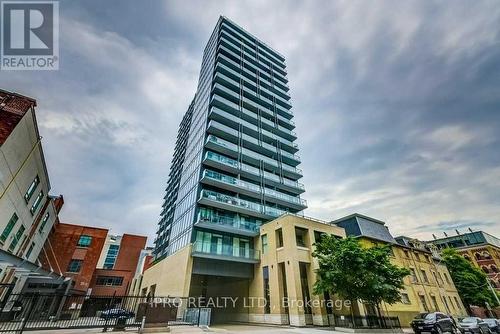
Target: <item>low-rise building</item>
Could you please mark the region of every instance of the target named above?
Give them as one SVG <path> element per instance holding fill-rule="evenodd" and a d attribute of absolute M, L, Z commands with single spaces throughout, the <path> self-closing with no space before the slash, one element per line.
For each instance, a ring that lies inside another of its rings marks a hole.
<path fill-rule="evenodd" d="M 31 278 L 37 276 L 38 284 L 32 283 L 33 287 L 41 284 L 40 276 L 48 277 L 47 286 L 51 278 L 55 276 L 39 268 L 37 261 L 49 232 L 58 219 L 58 214 L 63 202 L 62 196 L 56 197 L 49 195 L 51 187 L 35 113 L 36 101 L 32 98 L 0 89 L 0 283 L 5 284 L 12 284 L 16 285 L 14 292 L 25 291 Z"/>
<path fill-rule="evenodd" d="M 471 262 L 475 266 L 483 270 L 488 277 L 493 288 L 500 292 L 500 239 L 485 232 L 481 231 L 469 231 L 471 232 L 460 234 L 438 238 L 426 242 L 427 244 L 434 245 L 439 250 L 447 248 L 452 248 L 456 249 L 458 253 Z"/>
<path fill-rule="evenodd" d="M 106 296 L 111 296 L 114 294 L 120 296 L 126 295 L 129 291 L 138 267 L 141 257 L 146 246 L 147 238 L 143 236 L 124 234 L 122 236 L 108 235 L 106 239 L 93 274 L 91 285 L 91 295 Z"/>
<path fill-rule="evenodd" d="M 317 262 L 312 256 L 314 242 L 324 234 L 332 234 L 341 238 L 345 236 L 343 229 L 325 222 L 292 214 L 285 214 L 280 217 L 262 225 L 251 246 L 243 244 L 236 248 L 225 248 L 223 243 L 208 242 L 201 245 L 196 243 L 183 248 L 174 254 L 154 264 L 145 271 L 141 289 L 142 295 L 189 297 L 197 299 L 222 301 L 229 297 L 236 302 L 226 307 L 216 307 L 212 309 L 212 322 L 240 321 L 247 322 L 281 324 L 289 324 L 294 326 L 317 325 L 328 325 L 328 310 L 325 296 L 314 296 L 312 291 L 316 276 Z M 209 265 L 194 264 L 193 258 L 199 259 L 204 257 L 210 257 Z M 240 262 L 244 260 L 252 264 L 250 272 Z M 313 307 L 308 307 L 307 301 L 314 300 Z M 180 317 L 184 310 L 180 309 Z"/>
<path fill-rule="evenodd" d="M 88 294 L 91 287 L 91 282 L 107 236 L 108 230 L 100 228 L 94 227 L 62 223 L 57 223 L 52 229 L 43 249 L 45 250 L 40 254 L 39 260 L 45 269 L 59 274 L 72 279 L 71 292 L 77 294 Z"/>
<path fill-rule="evenodd" d="M 404 279 L 404 288 L 401 302 L 392 305 L 384 303 L 381 308 L 386 315 L 399 317 L 402 326 L 408 326 L 409 322 L 419 313 L 423 312 L 440 311 L 457 317 L 468 315 L 461 300 L 447 268 L 436 255 L 422 243 L 418 243 L 416 240 L 405 237 L 394 238 L 383 221 L 359 214 L 353 214 L 334 221 L 336 225 L 345 229 L 347 235 L 359 238 L 361 243 L 367 247 L 379 244 L 391 244 L 392 253 L 391 260 L 395 265 L 410 269 L 411 275 Z M 361 315 L 376 315 L 376 311 L 368 305 L 359 305 L 358 309 Z"/>

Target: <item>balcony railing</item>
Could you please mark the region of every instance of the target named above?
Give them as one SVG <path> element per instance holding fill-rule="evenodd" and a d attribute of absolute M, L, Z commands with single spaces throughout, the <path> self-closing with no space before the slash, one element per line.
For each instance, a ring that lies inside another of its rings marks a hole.
<path fill-rule="evenodd" d="M 203 172 L 203 178 L 214 180 L 222 183 L 236 187 L 239 190 L 247 190 L 254 193 L 259 197 L 262 192 L 263 188 L 261 186 L 245 181 L 214 171 L 205 169 Z M 275 198 L 287 203 L 292 203 L 299 206 L 307 207 L 307 202 L 303 199 L 293 196 L 268 188 L 264 188 L 264 192 L 265 196 Z"/>
<path fill-rule="evenodd" d="M 241 231 L 248 232 L 252 234 L 257 234 L 259 231 L 260 224 L 239 218 L 235 217 L 220 216 L 215 214 L 206 214 L 202 215 L 201 212 L 198 216 L 197 224 L 214 225 L 212 226 L 217 227 L 223 230 L 236 230 Z"/>
<path fill-rule="evenodd" d="M 251 262 L 258 262 L 260 259 L 260 252 L 256 250 L 246 247 L 236 247 L 232 245 L 223 244 L 222 242 L 209 242 L 196 240 L 193 244 L 192 253 L 194 255 L 201 255 L 205 254 L 209 257 L 219 258 L 231 260 L 248 260 Z"/>
<path fill-rule="evenodd" d="M 235 187 L 246 189 L 255 192 L 260 193 L 261 187 L 252 183 L 240 180 L 233 177 L 222 174 L 214 171 L 208 170 L 204 170 L 203 174 L 203 178 L 204 177 L 221 182 L 227 184 L 237 186 Z"/>
<path fill-rule="evenodd" d="M 208 151 L 205 156 L 205 159 L 211 160 L 224 165 L 252 174 L 256 176 L 260 176 L 261 172 L 258 168 L 242 163 L 237 162 L 237 161 L 227 157 L 221 155 L 214 152 Z M 304 186 L 302 183 L 284 178 L 280 178 L 278 175 L 274 174 L 264 171 L 264 178 L 296 189 L 304 190 Z"/>
<path fill-rule="evenodd" d="M 271 207 L 262 205 L 258 203 L 252 202 L 235 197 L 223 194 L 210 190 L 204 189 L 201 193 L 201 199 L 205 198 L 211 201 L 214 201 L 222 204 L 229 205 L 237 209 L 241 209 L 249 212 L 253 212 L 261 214 L 266 216 L 277 217 L 287 212 L 286 211 Z"/>

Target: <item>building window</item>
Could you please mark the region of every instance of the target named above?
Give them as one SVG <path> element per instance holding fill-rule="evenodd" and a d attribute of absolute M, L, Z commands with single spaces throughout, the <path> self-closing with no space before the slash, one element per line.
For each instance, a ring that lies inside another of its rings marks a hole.
<path fill-rule="evenodd" d="M 416 274 L 416 272 L 414 268 L 409 268 L 410 270 L 411 282 L 414 283 L 418 282 L 418 278 Z"/>
<path fill-rule="evenodd" d="M 35 244 L 36 243 L 32 242 L 26 254 L 26 258 L 27 260 L 30 256 L 34 248 Z"/>
<path fill-rule="evenodd" d="M 429 312 L 429 310 L 424 296 L 423 295 L 419 295 L 420 301 L 424 310 L 424 311 Z"/>
<path fill-rule="evenodd" d="M 90 246 L 92 241 L 92 237 L 87 235 L 81 235 L 77 244 L 78 247 L 88 247 Z"/>
<path fill-rule="evenodd" d="M 439 285 L 439 282 L 438 277 L 436 272 L 432 271 L 433 276 L 436 283 L 437 284 Z"/>
<path fill-rule="evenodd" d="M 36 198 L 35 199 L 30 209 L 31 214 L 34 215 L 39 206 L 42 201 L 44 195 L 43 191 L 40 191 L 40 192 Z"/>
<path fill-rule="evenodd" d="M 455 296 L 454 297 L 455 302 L 458 310 L 459 308 L 460 310 L 460 306 L 458 298 Z"/>
<path fill-rule="evenodd" d="M 123 282 L 124 277 L 112 276 L 97 276 L 96 281 L 96 285 L 101 286 L 120 286 L 124 283 Z"/>
<path fill-rule="evenodd" d="M 306 242 L 306 238 L 308 230 L 303 228 L 295 227 L 296 245 L 302 247 L 307 247 Z"/>
<path fill-rule="evenodd" d="M 280 248 L 284 246 L 283 239 L 283 233 L 281 228 L 276 230 L 276 238 L 277 248 Z"/>
<path fill-rule="evenodd" d="M 119 245 L 110 245 L 104 262 L 103 268 L 106 269 L 113 269 L 119 250 Z"/>
<path fill-rule="evenodd" d="M 431 300 L 434 307 L 434 310 L 438 312 L 440 311 L 437 301 L 436 297 L 435 296 L 431 296 Z"/>
<path fill-rule="evenodd" d="M 20 240 L 25 230 L 25 229 L 24 225 L 21 225 L 15 235 L 9 247 L 9 251 L 12 253 Z"/>
<path fill-rule="evenodd" d="M 425 270 L 423 269 L 421 269 L 421 272 L 424 284 L 425 283 L 429 283 L 428 277 Z"/>
<path fill-rule="evenodd" d="M 268 245 L 268 241 L 267 234 L 265 234 L 261 236 L 262 248 L 262 254 L 266 254 L 267 253 Z"/>
<path fill-rule="evenodd" d="M 2 243 L 6 241 L 7 237 L 9 236 L 18 220 L 19 219 L 16 213 L 14 213 L 11 217 L 4 230 L 0 236 L 0 240 Z"/>
<path fill-rule="evenodd" d="M 264 311 L 265 315 L 270 313 L 270 294 L 269 275 L 269 271 L 268 266 L 264 266 L 263 269 L 263 280 L 264 296 L 265 300 Z"/>
<path fill-rule="evenodd" d="M 304 304 L 304 313 L 307 314 L 311 314 L 312 312 L 311 305 L 309 301 L 311 300 L 310 296 L 308 280 L 308 267 L 307 263 L 299 262 L 299 270 L 302 293 L 302 296 Z"/>
<path fill-rule="evenodd" d="M 42 221 L 42 222 L 39 228 L 39 233 L 42 233 L 44 228 L 50 217 L 50 213 L 48 211 L 43 218 Z"/>
<path fill-rule="evenodd" d="M 69 264 L 67 270 L 67 272 L 76 273 L 80 272 L 82 265 L 83 261 L 82 260 L 72 259 Z"/>
<path fill-rule="evenodd" d="M 410 296 L 406 293 L 401 293 L 401 302 L 404 304 L 411 304 L 409 297 Z"/>
<path fill-rule="evenodd" d="M 40 182 L 38 175 L 37 175 L 28 188 L 24 196 L 24 198 L 27 205 L 28 203 L 35 191 L 37 187 Z"/>
<path fill-rule="evenodd" d="M 447 283 L 450 284 L 450 281 L 447 274 L 445 273 L 444 272 L 444 276 Z"/>
<path fill-rule="evenodd" d="M 410 258 L 410 256 L 408 250 L 403 250 L 404 254 L 404 255 L 406 258 Z"/>
<path fill-rule="evenodd" d="M 315 243 L 317 243 L 321 242 L 321 240 L 326 234 L 327 233 L 316 231 L 314 231 L 314 235 Z"/>

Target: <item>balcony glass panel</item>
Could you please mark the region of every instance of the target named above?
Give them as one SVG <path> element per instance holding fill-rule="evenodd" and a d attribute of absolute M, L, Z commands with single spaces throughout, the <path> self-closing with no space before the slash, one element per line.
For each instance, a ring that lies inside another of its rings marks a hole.
<path fill-rule="evenodd" d="M 261 213 L 263 212 L 262 205 L 244 200 L 231 196 L 223 194 L 209 190 L 204 189 L 201 194 L 202 197 L 211 200 L 230 205 L 247 209 L 253 211 Z"/>
<path fill-rule="evenodd" d="M 203 176 L 208 178 L 211 179 L 222 182 L 227 184 L 232 185 L 252 191 L 257 192 L 261 192 L 261 187 L 255 184 L 253 184 L 249 182 L 243 181 L 233 177 L 229 176 L 210 170 L 206 170 L 203 172 Z"/>
<path fill-rule="evenodd" d="M 270 216 L 277 217 L 287 212 L 286 211 L 271 207 L 248 201 L 231 196 L 223 194 L 210 190 L 204 189 L 201 193 L 201 197 L 204 198 L 237 207 L 245 208 L 245 209 L 265 214 Z"/>
<path fill-rule="evenodd" d="M 242 230 L 250 232 L 258 233 L 259 229 L 263 222 L 259 220 L 254 221 L 250 221 L 243 218 L 238 218 L 235 214 L 233 217 L 221 215 L 219 215 L 208 210 L 203 209 L 198 216 L 198 222 L 211 224 L 218 225 L 229 228 L 233 229 Z"/>
<path fill-rule="evenodd" d="M 256 250 L 250 248 L 238 246 L 223 244 L 222 242 L 212 241 L 198 241 L 198 240 L 194 242 L 192 252 L 195 253 L 201 253 L 214 255 L 221 256 L 225 256 L 235 258 L 254 260 L 258 261 L 260 258 L 260 252 Z"/>
<path fill-rule="evenodd" d="M 302 175 L 302 170 L 299 168 L 294 167 L 284 164 L 282 164 L 282 168 L 285 170 L 298 174 Z"/>
<path fill-rule="evenodd" d="M 290 180 L 285 178 L 283 180 L 283 184 L 296 188 L 301 189 L 305 189 L 303 184 L 299 182 Z"/>
<path fill-rule="evenodd" d="M 223 147 L 227 148 L 236 152 L 238 152 L 238 146 L 234 144 L 224 140 L 212 135 L 209 135 L 207 140 L 220 146 Z"/>
<path fill-rule="evenodd" d="M 266 195 L 283 200 L 288 202 L 295 203 L 297 204 L 306 206 L 307 205 L 305 200 L 298 197 L 291 196 L 274 190 L 266 188 L 264 191 Z"/>
<path fill-rule="evenodd" d="M 230 166 L 234 168 L 239 168 L 239 164 L 237 161 L 226 157 L 215 153 L 210 151 L 209 150 L 206 154 L 206 158 L 223 164 Z"/>

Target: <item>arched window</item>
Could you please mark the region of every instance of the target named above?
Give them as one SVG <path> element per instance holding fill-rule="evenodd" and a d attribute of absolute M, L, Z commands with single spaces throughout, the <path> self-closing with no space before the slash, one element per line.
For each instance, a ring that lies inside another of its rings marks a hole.
<path fill-rule="evenodd" d="M 464 255 L 464 258 L 469 261 L 471 261 L 471 259 L 468 255 Z"/>
<path fill-rule="evenodd" d="M 491 272 L 494 273 L 498 273 L 498 269 L 495 265 L 491 265 L 490 268 Z"/>
<path fill-rule="evenodd" d="M 485 259 L 491 259 L 491 255 L 488 253 L 490 252 L 484 251 L 483 254 L 482 254 Z"/>
<path fill-rule="evenodd" d="M 476 252 L 474 255 L 477 260 L 481 260 L 482 258 L 481 254 Z"/>
<path fill-rule="evenodd" d="M 485 266 L 482 266 L 481 268 L 485 273 L 489 273 L 489 269 Z"/>

